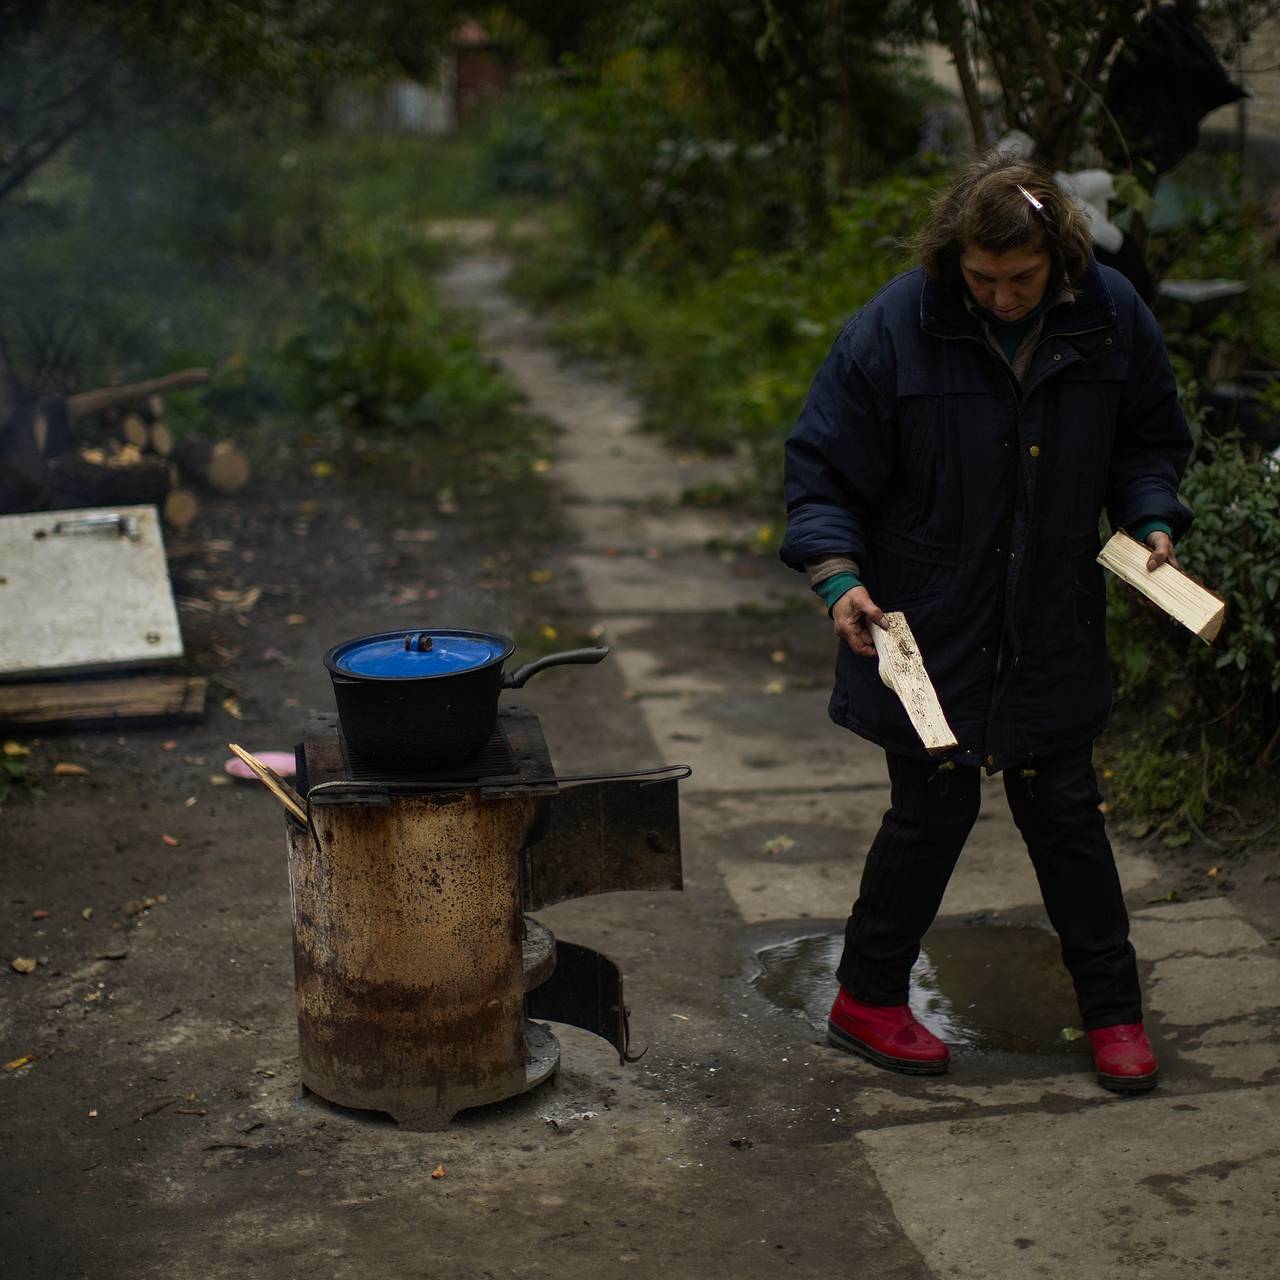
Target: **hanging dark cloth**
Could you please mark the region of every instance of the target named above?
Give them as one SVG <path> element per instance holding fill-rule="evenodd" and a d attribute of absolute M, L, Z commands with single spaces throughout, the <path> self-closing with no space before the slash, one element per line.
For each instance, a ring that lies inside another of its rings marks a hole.
<path fill-rule="evenodd" d="M 1246 96 L 1246 91 L 1230 79 L 1218 56 L 1194 22 L 1173 4 L 1159 6 L 1146 15 L 1115 61 L 1108 80 L 1106 102 L 1123 131 L 1133 158 L 1151 161 L 1158 175 L 1167 172 L 1198 145 L 1200 121 L 1211 111 Z"/>

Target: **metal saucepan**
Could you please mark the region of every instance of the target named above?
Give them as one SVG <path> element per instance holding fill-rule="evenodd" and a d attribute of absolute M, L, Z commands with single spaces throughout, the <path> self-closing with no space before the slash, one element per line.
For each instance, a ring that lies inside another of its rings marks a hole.
<path fill-rule="evenodd" d="M 373 763 L 400 770 L 442 768 L 464 763 L 480 752 L 492 734 L 497 717 L 499 695 L 504 688 L 520 688 L 533 675 L 554 665 L 599 663 L 610 653 L 606 645 L 551 654 L 504 674 L 503 665 L 516 646 L 508 636 L 469 630 L 432 628 L 389 631 L 335 644 L 323 657 L 331 677 L 343 736 L 358 754 Z"/>

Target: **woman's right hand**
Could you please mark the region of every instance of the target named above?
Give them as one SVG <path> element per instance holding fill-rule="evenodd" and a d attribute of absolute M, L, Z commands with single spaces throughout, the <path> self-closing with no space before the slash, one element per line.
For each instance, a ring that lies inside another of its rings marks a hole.
<path fill-rule="evenodd" d="M 850 590 L 838 599 L 832 609 L 831 614 L 835 633 L 843 638 L 852 650 L 861 656 L 876 657 L 876 651 L 870 628 L 873 624 L 884 630 L 888 629 L 883 613 L 870 596 L 865 586 L 858 586 Z"/>

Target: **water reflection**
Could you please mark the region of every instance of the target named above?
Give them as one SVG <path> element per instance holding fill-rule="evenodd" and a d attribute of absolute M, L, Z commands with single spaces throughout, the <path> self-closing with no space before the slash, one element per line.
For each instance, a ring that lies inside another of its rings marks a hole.
<path fill-rule="evenodd" d="M 1037 928 L 976 925 L 935 929 L 928 936 L 912 974 L 910 1003 L 919 1021 L 954 1047 L 1042 1054 L 1081 1051 L 1063 1038 L 1063 1029 L 1078 1027 L 1079 1016 L 1071 983 L 1062 966 L 1056 936 Z M 817 1029 L 825 1030 L 827 1014 L 836 988 L 834 973 L 843 943 L 843 934 L 827 932 L 795 938 L 757 951 L 760 971 L 753 980 L 754 987 L 775 1006 L 804 1018 Z"/>

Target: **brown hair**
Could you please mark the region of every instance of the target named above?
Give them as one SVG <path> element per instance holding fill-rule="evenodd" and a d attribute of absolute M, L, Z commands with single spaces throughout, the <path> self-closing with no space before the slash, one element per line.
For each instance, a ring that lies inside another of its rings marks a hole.
<path fill-rule="evenodd" d="M 1047 250 L 1052 262 L 1049 290 L 1070 289 L 1086 272 L 1093 254 L 1087 213 L 1059 187 L 1051 172 L 1043 167 L 994 152 L 972 163 L 949 189 L 939 195 L 932 204 L 929 217 L 910 242 L 930 276 L 945 287 L 960 287 L 959 257 L 967 248 L 976 247 L 998 255 L 1025 247 Z M 1042 206 L 1038 210 L 1019 187 L 1021 187 Z"/>

